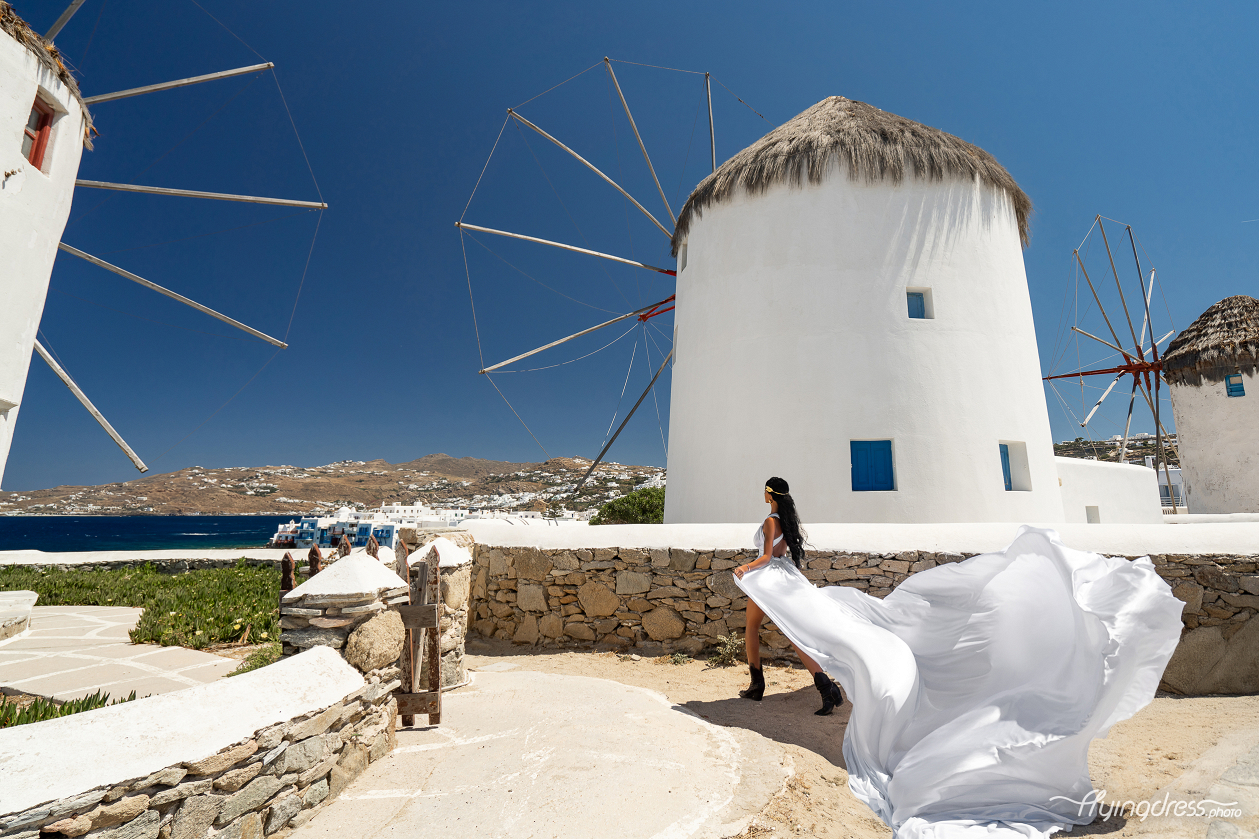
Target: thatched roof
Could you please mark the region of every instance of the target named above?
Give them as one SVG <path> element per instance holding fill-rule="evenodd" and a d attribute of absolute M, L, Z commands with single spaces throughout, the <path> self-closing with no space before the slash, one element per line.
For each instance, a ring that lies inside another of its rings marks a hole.
<path fill-rule="evenodd" d="M 1259 368 L 1259 300 L 1245 295 L 1236 295 L 1225 299 L 1213 305 L 1171 342 L 1163 358 L 1163 376 L 1169 383 L 1200 385 L 1203 379 L 1219 383 L 1227 374 L 1252 373 Z"/>
<path fill-rule="evenodd" d="M 56 75 L 78 101 L 85 120 L 84 144 L 90 151 L 92 147 L 91 140 L 92 120 L 87 108 L 84 104 L 76 80 L 63 63 L 58 49 L 53 43 L 46 41 L 18 16 L 10 3 L 0 0 L 0 29 L 25 47 L 46 67 Z"/>
<path fill-rule="evenodd" d="M 679 214 L 673 238 L 674 256 L 688 233 L 692 219 L 710 205 L 728 199 L 739 186 L 752 193 L 761 193 L 783 181 L 799 187 L 806 181 L 819 184 L 833 166 L 843 163 L 850 179 L 864 178 L 868 184 L 885 178 L 899 184 L 907 174 L 938 181 L 948 177 L 980 180 L 1011 195 L 1023 244 L 1029 242 L 1028 218 L 1033 207 L 1030 199 L 991 154 L 952 135 L 881 110 L 863 102 L 832 95 L 772 131 L 725 162 L 698 185 Z"/>

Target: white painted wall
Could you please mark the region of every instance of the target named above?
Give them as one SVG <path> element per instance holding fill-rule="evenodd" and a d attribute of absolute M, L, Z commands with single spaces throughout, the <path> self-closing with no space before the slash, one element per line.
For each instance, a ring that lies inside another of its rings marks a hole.
<path fill-rule="evenodd" d="M 83 148 L 84 120 L 80 104 L 66 86 L 19 42 L 0 30 L 0 302 L 0 405 L 0 481 L 8 456 L 57 247 L 71 208 L 74 185 Z M 37 94 L 57 111 L 42 170 L 34 168 L 21 152 L 23 130 Z"/>
<path fill-rule="evenodd" d="M 1143 466 L 1102 462 L 1075 458 L 1055 457 L 1061 485 L 1061 493 L 1065 521 L 1071 523 L 1087 523 L 1086 507 L 1096 507 L 1101 524 L 1162 524 L 1163 518 L 1157 476 L 1154 470 Z"/>
<path fill-rule="evenodd" d="M 1259 377 L 1252 373 L 1242 375 L 1245 395 L 1241 397 L 1227 397 L 1224 382 L 1214 383 L 1204 381 L 1200 386 L 1177 384 L 1170 387 L 1186 496 L 1189 512 L 1194 514 L 1259 513 Z"/>
<path fill-rule="evenodd" d="M 806 522 L 1062 521 L 1062 512 L 1026 277 L 1012 203 L 1004 193 L 970 181 L 927 182 L 909 176 L 902 184 L 853 182 L 838 168 L 822 184 L 795 188 L 782 184 L 754 197 L 741 192 L 692 221 L 686 263 L 677 280 L 676 355 L 672 381 L 666 522 L 759 521 L 764 480 L 773 474 L 788 479 Z M 896 492 L 851 492 L 849 441 L 893 439 Z M 1031 491 L 1004 491 L 998 442 L 1026 442 Z M 912 320 L 907 315 L 906 288 L 930 288 L 934 319 Z"/>
<path fill-rule="evenodd" d="M 760 514 L 753 520 L 731 524 L 604 525 L 585 528 L 525 529 L 494 521 L 467 522 L 464 526 L 480 545 L 568 550 L 602 548 L 688 549 L 692 550 L 751 549 L 754 532 L 764 517 Z M 1146 554 L 1253 555 L 1259 545 L 1259 522 L 1212 522 L 1171 525 L 1127 524 L 1086 524 L 1066 523 L 1054 528 L 1068 547 L 1112 555 L 1140 556 Z M 974 553 L 1004 550 L 1013 540 L 1021 526 L 1017 523 L 852 524 L 818 524 L 806 521 L 809 550 L 891 553 L 910 550 L 940 552 Z"/>

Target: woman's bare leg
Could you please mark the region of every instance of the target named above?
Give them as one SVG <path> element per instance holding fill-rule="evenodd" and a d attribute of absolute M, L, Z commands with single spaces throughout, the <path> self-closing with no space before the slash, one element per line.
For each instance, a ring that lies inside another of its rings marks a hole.
<path fill-rule="evenodd" d="M 810 674 L 815 674 L 822 671 L 820 666 L 810 657 L 804 653 L 797 647 L 793 644 L 791 645 Z"/>
<path fill-rule="evenodd" d="M 760 667 L 759 633 L 765 614 L 750 598 L 747 603 L 746 618 L 745 643 L 745 651 L 748 664 L 752 667 Z"/>

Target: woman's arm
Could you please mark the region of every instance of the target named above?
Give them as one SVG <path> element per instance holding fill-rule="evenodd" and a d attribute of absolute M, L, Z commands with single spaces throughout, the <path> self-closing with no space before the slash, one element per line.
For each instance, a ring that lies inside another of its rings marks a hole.
<path fill-rule="evenodd" d="M 762 526 L 762 532 L 764 539 L 763 553 L 752 562 L 733 569 L 733 574 L 740 579 L 746 572 L 764 567 L 771 561 L 774 542 L 780 534 L 780 526 L 778 520 L 768 516 Z"/>

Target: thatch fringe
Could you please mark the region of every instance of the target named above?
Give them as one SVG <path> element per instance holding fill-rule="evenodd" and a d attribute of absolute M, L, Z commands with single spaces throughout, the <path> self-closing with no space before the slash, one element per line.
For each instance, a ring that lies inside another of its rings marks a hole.
<path fill-rule="evenodd" d="M 1245 295 L 1237 295 L 1225 299 L 1213 305 L 1171 342 L 1163 358 L 1163 376 L 1168 383 L 1200 385 L 1203 380 L 1216 383 L 1233 374 L 1250 374 L 1259 369 L 1259 300 Z"/>
<path fill-rule="evenodd" d="M 833 166 L 845 165 L 850 179 L 864 178 L 867 184 L 886 179 L 899 184 L 907 174 L 939 182 L 947 177 L 975 179 L 1007 192 L 1012 199 L 1022 242 L 1026 247 L 1029 237 L 1028 219 L 1033 207 L 1030 199 L 991 154 L 952 135 L 862 103 L 834 95 L 813 106 L 729 159 L 696 187 L 679 214 L 673 238 L 673 252 L 675 257 L 694 217 L 710 205 L 728 199 L 739 186 L 756 195 L 783 181 L 795 186 L 820 183 Z"/>
<path fill-rule="evenodd" d="M 0 0 L 0 29 L 28 49 L 31 54 L 58 77 L 79 103 L 84 119 L 84 145 L 88 150 L 92 149 L 91 135 L 93 130 L 92 118 L 83 100 L 76 81 L 61 59 L 60 52 L 52 42 L 46 41 L 18 16 L 10 3 Z"/>

